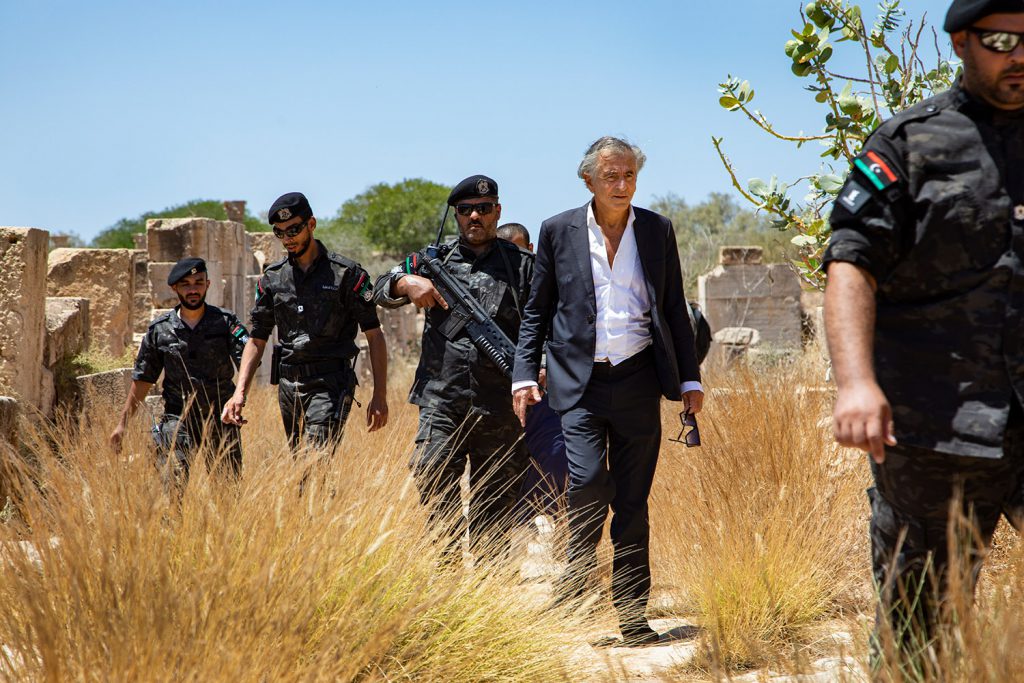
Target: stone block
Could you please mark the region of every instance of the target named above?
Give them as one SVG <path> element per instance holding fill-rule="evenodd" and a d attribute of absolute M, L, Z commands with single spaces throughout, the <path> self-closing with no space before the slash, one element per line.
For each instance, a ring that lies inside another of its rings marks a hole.
<path fill-rule="evenodd" d="M 756 346 L 760 341 L 760 333 L 755 329 L 747 327 L 727 327 L 720 330 L 716 333 L 713 338 L 715 342 L 726 345 L 739 346 Z"/>
<path fill-rule="evenodd" d="M 211 219 L 191 217 L 187 218 L 155 219 L 146 220 L 147 250 L 151 261 L 174 263 L 187 256 L 197 256 L 208 259 L 208 242 L 207 229 L 210 224 L 218 222 Z"/>
<path fill-rule="evenodd" d="M 746 327 L 756 329 L 760 334 L 762 343 L 785 348 L 799 348 L 802 342 L 801 291 L 799 277 L 785 264 L 762 265 L 719 265 L 698 279 L 698 300 L 714 333 L 724 328 Z"/>
<path fill-rule="evenodd" d="M 140 293 L 137 291 L 133 297 L 133 335 L 138 334 L 145 333 L 152 319 L 152 296 L 148 289 L 144 292 Z"/>
<path fill-rule="evenodd" d="M 55 373 L 52 369 L 44 367 L 41 372 L 41 388 L 40 411 L 43 416 L 47 418 L 52 418 L 58 398 L 57 393 L 57 386 Z"/>
<path fill-rule="evenodd" d="M 144 290 L 149 287 L 148 270 L 147 266 L 149 261 L 148 252 L 136 249 L 132 251 L 133 276 L 135 289 L 137 293 Z"/>
<path fill-rule="evenodd" d="M 381 323 L 381 327 L 387 339 L 389 353 L 407 356 L 418 356 L 423 326 L 423 314 L 414 306 L 409 305 L 394 309 L 377 308 L 377 312 Z"/>
<path fill-rule="evenodd" d="M 27 406 L 42 407 L 42 373 L 45 338 L 45 318 L 47 287 L 46 278 L 49 235 L 46 231 L 34 228 L 0 227 L 0 393 L 16 398 Z"/>
<path fill-rule="evenodd" d="M 102 416 L 119 416 L 127 397 L 131 382 L 131 368 L 121 368 L 110 371 L 79 376 L 75 380 L 82 407 L 82 414 L 85 419 Z"/>
<path fill-rule="evenodd" d="M 93 346 L 119 357 L 130 342 L 133 328 L 134 280 L 132 249 L 56 249 L 50 253 L 47 280 L 47 295 L 53 297 L 81 297 L 89 299 L 90 338 Z"/>
<path fill-rule="evenodd" d="M 222 203 L 229 221 L 238 222 L 240 223 L 244 221 L 246 210 L 246 200 L 229 200 Z"/>
<path fill-rule="evenodd" d="M 17 442 L 18 420 L 20 413 L 20 407 L 17 398 L 9 396 L 0 396 L 0 439 L 12 445 Z"/>
<path fill-rule="evenodd" d="M 736 265 L 758 265 L 762 263 L 763 255 L 763 248 L 756 246 L 724 246 L 719 248 L 719 256 L 718 263 L 725 266 Z"/>
<path fill-rule="evenodd" d="M 285 258 L 285 251 L 280 240 L 275 237 L 272 232 L 246 232 L 250 250 L 258 265 L 250 274 L 260 274 L 270 264 Z"/>
<path fill-rule="evenodd" d="M 44 359 L 45 367 L 52 368 L 65 358 L 73 357 L 87 350 L 89 346 L 90 332 L 90 300 L 85 298 L 69 297 L 47 297 L 46 302 L 46 329 Z"/>

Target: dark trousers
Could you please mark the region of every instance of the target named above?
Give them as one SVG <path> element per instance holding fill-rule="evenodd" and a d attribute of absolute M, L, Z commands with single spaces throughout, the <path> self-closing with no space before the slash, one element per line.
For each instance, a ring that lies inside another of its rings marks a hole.
<path fill-rule="evenodd" d="M 471 549 L 498 555 L 508 549 L 506 532 L 515 524 L 514 511 L 528 462 L 522 440 L 522 429 L 514 413 L 498 415 L 451 415 L 433 408 L 421 407 L 415 453 L 411 465 L 422 503 L 430 508 L 432 524 L 441 527 L 448 544 L 447 553 L 456 555 L 466 528 L 462 513 L 461 480 L 469 464 L 470 498 L 468 509 L 468 530 Z"/>
<path fill-rule="evenodd" d="M 350 371 L 340 371 L 295 379 L 279 378 L 278 399 L 285 431 L 292 451 L 297 451 L 303 442 L 315 448 L 333 451 L 340 440 L 353 400 L 354 377 Z"/>
<path fill-rule="evenodd" d="M 868 491 L 872 513 L 870 527 L 873 573 L 882 598 L 875 632 L 890 626 L 901 660 L 919 663 L 923 649 L 934 636 L 947 593 L 951 562 L 965 561 L 962 571 L 969 590 L 974 590 L 983 557 L 1002 514 L 1020 528 L 1024 486 L 1024 413 L 1017 403 L 1012 408 L 1004 444 L 1004 458 L 992 459 L 958 456 L 907 446 L 888 447 L 883 464 L 871 463 L 875 486 Z M 879 653 L 877 639 L 872 650 L 876 658 Z M 955 523 L 960 514 L 967 524 Z M 950 555 L 951 547 L 960 557 Z"/>
<path fill-rule="evenodd" d="M 611 538 L 614 552 L 612 586 L 612 597 L 624 633 L 646 627 L 645 613 L 650 591 L 648 499 L 657 463 L 661 435 L 660 388 L 651 350 L 648 349 L 616 366 L 595 363 L 591 379 L 579 403 L 562 414 L 562 426 L 569 469 L 568 505 L 569 517 L 568 569 L 559 586 L 560 597 L 572 597 L 582 593 L 586 577 L 596 564 L 596 550 L 610 506 L 612 511 Z"/>
<path fill-rule="evenodd" d="M 221 464 L 236 478 L 241 474 L 242 458 L 239 427 L 232 425 L 224 424 L 219 418 L 221 408 L 216 407 L 205 411 L 192 406 L 185 418 L 174 414 L 164 414 L 159 423 L 152 428 L 152 435 L 157 448 L 157 465 L 165 484 L 169 485 L 172 479 L 180 486 L 187 482 L 194 454 L 201 446 L 205 446 L 208 458 L 223 457 Z"/>

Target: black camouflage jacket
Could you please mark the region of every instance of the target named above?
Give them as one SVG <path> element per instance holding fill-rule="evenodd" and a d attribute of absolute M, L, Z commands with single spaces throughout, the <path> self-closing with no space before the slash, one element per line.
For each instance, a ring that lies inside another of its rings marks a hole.
<path fill-rule="evenodd" d="M 464 416 L 472 412 L 487 415 L 511 412 L 511 382 L 491 360 L 477 350 L 465 331 L 453 341 L 447 339 L 437 330 L 449 313 L 435 306 L 425 316 L 421 354 L 409 398 L 410 402 L 421 407 L 434 407 L 451 415 Z M 534 263 L 534 255 L 502 239 L 495 239 L 495 245 L 479 256 L 456 240 L 451 241 L 445 262 L 450 272 L 461 281 L 513 343 L 517 342 L 522 310 L 528 298 Z M 407 260 L 379 278 L 374 287 L 374 298 L 381 307 L 396 308 L 409 302 L 407 297 L 391 298 L 391 284 L 411 270 Z"/>
<path fill-rule="evenodd" d="M 1002 456 L 1003 437 L 1013 396 L 1024 395 L 1024 112 L 1009 115 L 976 100 L 956 86 L 886 121 L 868 140 L 834 205 L 831 220 L 833 232 L 824 261 L 848 261 L 865 269 L 878 281 L 874 358 L 878 381 L 893 407 L 897 439 L 904 444 L 952 454 L 997 458 Z"/>
<path fill-rule="evenodd" d="M 252 337 L 267 341 L 276 324 L 282 347 L 282 363 L 296 365 L 334 361 L 351 362 L 359 350 L 355 341 L 357 328 L 366 331 L 380 327 L 372 297 L 373 285 L 368 273 L 352 260 L 328 250 L 321 242 L 317 241 L 320 252 L 317 259 L 306 273 L 285 258 L 268 266 L 258 283 L 255 304 L 251 313 Z"/>
<path fill-rule="evenodd" d="M 181 415 L 186 404 L 194 397 L 194 404 L 204 408 L 215 407 L 219 411 L 235 391 L 233 377 L 249 334 L 233 312 L 207 304 L 202 318 L 194 329 L 183 322 L 177 312 L 180 307 L 155 319 L 150 325 L 141 343 L 132 375 L 133 380 L 155 383 L 164 372 L 163 395 L 166 414 Z"/>

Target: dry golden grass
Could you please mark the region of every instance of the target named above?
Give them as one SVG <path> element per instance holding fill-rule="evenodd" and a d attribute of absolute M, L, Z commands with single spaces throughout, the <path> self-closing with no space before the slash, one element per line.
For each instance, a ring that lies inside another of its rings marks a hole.
<path fill-rule="evenodd" d="M 762 666 L 792 655 L 794 646 L 814 641 L 823 622 L 862 604 L 869 559 L 865 526 L 867 471 L 861 456 L 835 448 L 828 419 L 833 394 L 824 381 L 824 368 L 809 354 L 801 360 L 771 368 L 710 372 L 705 381 L 711 389 L 699 419 L 703 444 L 700 449 L 686 449 L 679 444 L 665 443 L 652 497 L 655 585 L 662 586 L 704 629 L 703 655 L 694 664 L 709 672 Z M 679 433 L 678 417 L 666 410 L 664 428 L 667 436 Z"/>
<path fill-rule="evenodd" d="M 35 479 L 19 488 L 19 521 L 0 525 L 0 645 L 0 678 L 8 680 L 283 681 L 295 680 L 556 681 L 575 679 L 565 654 L 581 623 L 564 614 L 542 610 L 520 595 L 518 573 L 513 565 L 442 571 L 406 464 L 415 426 L 415 411 L 394 391 L 391 424 L 383 435 L 368 435 L 355 412 L 338 455 L 327 465 L 316 467 L 303 496 L 298 485 L 310 461 L 295 462 L 287 451 L 273 394 L 263 389 L 250 402 L 244 434 L 244 478 L 235 484 L 197 466 L 180 501 L 164 492 L 153 466 L 144 418 L 135 422 L 120 458 L 104 443 L 116 415 L 93 416 L 80 432 L 67 428 L 28 431 L 28 448 L 36 462 L 22 473 Z"/>

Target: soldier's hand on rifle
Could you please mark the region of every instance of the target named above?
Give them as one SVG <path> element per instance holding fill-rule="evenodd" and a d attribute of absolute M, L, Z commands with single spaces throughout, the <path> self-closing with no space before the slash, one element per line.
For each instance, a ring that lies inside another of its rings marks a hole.
<path fill-rule="evenodd" d="M 518 389 L 513 394 L 513 405 L 514 411 L 521 423 L 521 425 L 525 427 L 526 412 L 528 407 L 541 401 L 542 395 L 539 386 L 531 386 Z"/>
<path fill-rule="evenodd" d="M 225 406 L 221 416 L 222 423 L 240 426 L 248 423 L 242 416 L 242 411 L 245 405 L 245 397 L 241 395 L 237 391 L 232 396 Z"/>
<path fill-rule="evenodd" d="M 419 308 L 431 308 L 438 305 L 447 310 L 448 304 L 429 279 L 424 277 L 410 274 L 403 277 L 394 285 L 395 293 L 399 296 L 406 296 Z"/>

